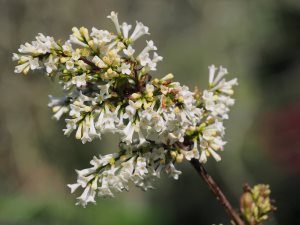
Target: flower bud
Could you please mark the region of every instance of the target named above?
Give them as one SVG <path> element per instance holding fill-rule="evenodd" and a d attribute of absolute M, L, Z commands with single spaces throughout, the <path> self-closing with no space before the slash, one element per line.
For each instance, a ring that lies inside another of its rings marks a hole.
<path fill-rule="evenodd" d="M 179 153 L 176 157 L 176 161 L 177 163 L 181 163 L 183 161 L 184 157 L 184 155 L 180 153 L 180 155 Z"/>
<path fill-rule="evenodd" d="M 161 81 L 169 81 L 173 79 L 174 77 L 174 75 L 170 73 L 168 74 L 162 78 L 161 77 Z"/>
<path fill-rule="evenodd" d="M 175 151 L 171 151 L 170 154 L 173 159 L 175 159 L 177 155 L 177 152 Z"/>
<path fill-rule="evenodd" d="M 184 101 L 184 100 L 183 96 L 179 96 L 178 98 L 178 102 L 181 103 L 185 102 Z"/>
<path fill-rule="evenodd" d="M 141 96 L 141 94 L 139 93 L 133 93 L 131 96 L 132 99 L 135 100 L 139 99 Z"/>

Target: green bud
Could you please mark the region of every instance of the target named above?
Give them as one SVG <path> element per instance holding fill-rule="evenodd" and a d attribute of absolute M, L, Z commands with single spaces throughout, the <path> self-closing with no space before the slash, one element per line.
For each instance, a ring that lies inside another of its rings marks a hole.
<path fill-rule="evenodd" d="M 275 207 L 271 205 L 270 195 L 271 191 L 270 190 L 269 185 L 262 184 L 258 184 L 251 188 L 247 185 L 246 185 L 244 189 L 245 189 L 243 194 L 240 199 L 240 209 L 243 215 L 243 216 L 248 223 L 250 225 L 257 225 L 266 220 L 270 217 L 268 215 L 273 209 L 274 211 Z"/>

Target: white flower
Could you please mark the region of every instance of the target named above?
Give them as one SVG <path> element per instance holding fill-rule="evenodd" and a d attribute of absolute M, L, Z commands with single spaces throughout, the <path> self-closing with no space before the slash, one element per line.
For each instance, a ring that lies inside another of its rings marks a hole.
<path fill-rule="evenodd" d="M 14 72 L 15 73 L 22 73 L 27 74 L 30 68 L 29 63 L 29 62 L 25 63 L 24 63 L 15 67 Z"/>
<path fill-rule="evenodd" d="M 172 176 L 176 181 L 179 177 L 179 176 L 182 172 L 178 170 L 177 171 L 173 163 L 169 163 L 167 167 L 166 168 L 167 173 L 171 174 L 169 175 Z"/>
<path fill-rule="evenodd" d="M 66 96 L 60 97 L 55 97 L 51 95 L 47 96 L 49 97 L 50 101 L 48 104 L 48 108 L 49 107 L 59 106 L 65 104 L 68 98 Z"/>
<path fill-rule="evenodd" d="M 116 37 L 109 32 L 105 30 L 99 30 L 94 27 L 92 28 L 91 37 L 93 37 L 93 40 L 95 43 L 96 44 L 102 45 L 104 43 L 108 43 L 112 41 L 112 40 Z"/>
<path fill-rule="evenodd" d="M 212 156 L 217 162 L 221 160 L 221 159 L 220 155 L 216 153 L 213 149 L 209 148 L 208 149 L 209 152 Z"/>
<path fill-rule="evenodd" d="M 55 114 L 53 116 L 54 119 L 59 120 L 63 114 L 67 113 L 69 110 L 70 109 L 66 106 L 54 106 L 56 107 L 52 107 L 54 108 L 52 109 Z"/>
<path fill-rule="evenodd" d="M 221 92 L 228 95 L 232 95 L 234 93 L 233 90 L 233 86 L 237 85 L 238 83 L 237 84 L 237 80 L 236 78 L 226 82 L 224 79 L 219 82 L 215 87 L 210 90 L 214 91 L 219 90 Z"/>
<path fill-rule="evenodd" d="M 206 151 L 205 150 L 201 150 L 201 154 L 200 157 L 199 162 L 205 164 L 207 161 Z"/>
<path fill-rule="evenodd" d="M 139 141 L 139 145 L 137 146 L 141 146 L 145 144 L 145 143 L 149 143 L 148 142 L 145 137 L 145 136 L 142 131 L 142 127 L 137 125 L 135 131 L 136 129 L 137 134 L 138 132 Z"/>
<path fill-rule="evenodd" d="M 13 53 L 12 60 L 14 61 L 18 61 L 20 59 L 20 55 L 19 55 L 15 53 Z"/>
<path fill-rule="evenodd" d="M 209 83 L 211 87 L 211 90 L 209 91 L 216 91 L 218 90 L 223 93 L 228 95 L 232 95 L 233 94 L 233 90 L 232 87 L 238 84 L 236 78 L 229 81 L 224 81 L 226 80 L 222 78 L 227 74 L 228 74 L 227 69 L 221 66 L 218 70 L 218 73 L 216 77 L 215 76 L 217 69 L 214 65 L 213 65 L 209 67 Z"/>
<path fill-rule="evenodd" d="M 47 62 L 43 64 L 46 66 L 46 70 L 48 74 L 52 73 L 52 72 L 57 70 L 58 59 L 53 57 L 54 56 L 50 55 Z"/>
<path fill-rule="evenodd" d="M 123 36 L 126 40 L 128 38 L 128 34 L 130 30 L 132 27 L 132 25 L 130 25 L 125 22 L 123 22 L 122 27 L 123 32 Z"/>
<path fill-rule="evenodd" d="M 93 139 L 97 137 L 101 138 L 99 137 L 101 137 L 100 133 L 98 133 L 95 127 L 94 116 L 91 115 L 90 118 L 90 122 L 89 120 L 90 124 L 89 131 L 89 136 Z"/>
<path fill-rule="evenodd" d="M 108 186 L 104 185 L 98 188 L 98 194 L 99 196 L 112 197 L 114 196 L 110 189 L 109 190 Z"/>
<path fill-rule="evenodd" d="M 154 62 L 152 61 L 154 60 L 149 60 L 148 62 L 148 66 L 151 71 L 156 71 L 156 67 L 158 65 Z"/>
<path fill-rule="evenodd" d="M 71 189 L 71 193 L 74 193 L 81 185 L 78 183 L 74 183 L 76 184 L 68 184 L 67 186 Z"/>
<path fill-rule="evenodd" d="M 17 66 L 16 65 L 14 72 L 17 73 L 22 73 L 26 74 L 29 70 L 29 69 L 33 70 L 41 68 L 40 67 L 38 58 L 34 58 L 31 56 L 17 56 L 16 54 L 12 57 L 17 58 L 23 63 Z"/>
<path fill-rule="evenodd" d="M 228 96 L 224 95 L 220 95 L 218 98 L 218 100 L 221 104 L 222 103 L 227 106 L 233 106 L 235 102 L 236 101 Z"/>
<path fill-rule="evenodd" d="M 20 53 L 35 53 L 37 49 L 32 45 L 28 43 L 25 43 L 23 46 L 22 44 L 18 50 Z"/>
<path fill-rule="evenodd" d="M 101 103 L 105 100 L 111 97 L 110 89 L 111 83 L 108 83 L 104 85 L 98 85 L 98 87 L 100 90 L 100 92 L 98 96 L 97 94 L 97 98 L 100 102 Z"/>
<path fill-rule="evenodd" d="M 163 60 L 163 57 L 158 55 L 155 51 L 153 57 L 152 62 L 156 63 Z"/>
<path fill-rule="evenodd" d="M 129 69 L 131 68 L 130 64 L 122 63 L 121 67 L 119 68 L 123 75 L 124 74 L 130 75 L 131 74 L 131 70 Z"/>
<path fill-rule="evenodd" d="M 79 52 L 77 48 L 75 52 L 74 50 L 72 53 L 72 58 L 71 56 L 72 60 L 77 61 L 79 60 L 81 56 L 80 51 Z"/>
<path fill-rule="evenodd" d="M 72 79 L 72 83 L 74 84 L 79 88 L 83 86 L 86 86 L 86 81 L 87 77 L 85 73 L 82 73 L 84 74 L 78 76 L 74 76 Z"/>
<path fill-rule="evenodd" d="M 97 67 L 101 68 L 105 68 L 108 66 L 102 61 L 104 60 L 101 60 L 98 56 L 94 56 L 94 59 L 93 57 L 92 61 Z"/>
<path fill-rule="evenodd" d="M 136 24 L 136 26 L 133 32 L 130 37 L 131 40 L 134 41 L 138 39 L 140 37 L 146 34 L 149 34 L 149 29 L 148 27 L 143 25 L 142 23 L 137 21 Z"/>
<path fill-rule="evenodd" d="M 130 179 L 135 168 L 135 157 L 132 157 L 131 159 L 127 161 L 122 163 L 121 166 L 122 164 L 122 169 L 120 171 L 120 179 L 125 182 L 128 182 Z M 128 189 L 127 185 L 123 185 L 126 186 L 124 187 Z"/>
<path fill-rule="evenodd" d="M 121 34 L 121 31 L 120 26 L 118 20 L 118 14 L 113 11 L 112 11 L 110 15 L 106 17 L 109 18 L 113 21 L 113 22 L 116 28 L 118 34 Z"/>
<path fill-rule="evenodd" d="M 189 160 L 189 161 L 194 158 L 197 159 L 199 159 L 200 155 L 199 157 L 198 142 L 196 139 L 194 140 L 193 149 L 189 151 L 182 151 L 182 152 L 187 160 Z"/>
<path fill-rule="evenodd" d="M 147 84 L 146 87 L 146 92 L 149 93 L 153 93 L 154 89 L 154 86 L 151 84 Z"/>
<path fill-rule="evenodd" d="M 209 85 L 212 86 L 214 82 L 214 79 L 215 73 L 217 69 L 214 65 L 212 65 L 208 67 L 209 69 Z"/>
<path fill-rule="evenodd" d="M 29 61 L 30 69 L 33 70 L 40 68 L 39 63 L 39 62 L 38 58 L 34 58 L 30 60 Z"/>
<path fill-rule="evenodd" d="M 114 132 L 118 129 L 116 129 L 116 124 L 119 123 L 118 113 L 119 107 L 117 107 L 114 111 L 109 109 L 110 108 L 106 105 L 100 112 L 99 116 L 95 125 L 95 126 L 99 131 L 104 132 Z"/>
<path fill-rule="evenodd" d="M 131 123 L 133 122 L 130 121 L 129 122 L 124 129 L 123 132 L 124 137 L 121 139 L 125 142 L 129 144 L 133 143 L 132 142 L 133 135 L 135 130 L 135 125 Z"/>
<path fill-rule="evenodd" d="M 151 62 L 150 58 L 149 57 L 149 53 L 144 53 L 146 54 L 140 55 L 139 59 L 140 63 L 142 66 L 146 66 L 149 62 Z"/>
<path fill-rule="evenodd" d="M 221 159 L 221 158 L 210 145 L 210 142 L 205 140 L 201 140 L 200 144 L 201 150 L 200 160 L 198 160 L 202 163 L 206 163 L 207 159 L 207 156 L 211 155 L 216 161 L 220 161 Z"/>
<path fill-rule="evenodd" d="M 147 173 L 148 173 L 147 167 L 146 158 L 142 157 L 138 157 L 137 160 L 135 171 L 135 173 L 139 175 L 139 176 L 143 176 Z"/>
<path fill-rule="evenodd" d="M 77 118 L 81 116 L 81 112 L 84 110 L 82 110 L 84 106 L 83 103 L 76 101 L 77 102 L 73 102 L 75 103 L 70 105 L 70 110 L 71 108 L 69 115 L 76 118 L 77 116 Z"/>
<path fill-rule="evenodd" d="M 21 45 L 19 49 L 18 49 L 20 53 L 27 54 L 25 53 L 37 55 L 48 53 L 50 52 L 51 48 L 55 49 L 59 48 L 59 47 L 52 37 L 46 36 L 42 35 L 44 34 L 39 33 L 37 37 L 36 35 L 36 40 L 32 42 L 30 43 L 32 44 L 26 43 L 23 45 Z"/>
<path fill-rule="evenodd" d="M 83 60 L 79 60 L 77 61 L 78 67 L 78 68 L 83 70 L 87 70 L 88 66 Z"/>
<path fill-rule="evenodd" d="M 70 60 L 66 62 L 66 69 L 70 70 L 74 68 L 74 61 Z"/>
<path fill-rule="evenodd" d="M 124 116 L 124 118 L 130 118 L 130 119 L 134 117 L 136 113 L 137 109 L 141 108 L 142 104 L 142 102 L 138 100 L 138 101 L 135 102 L 131 100 L 130 99 L 128 103 L 129 103 L 128 107 L 127 105 L 125 109 L 126 112 Z"/>
<path fill-rule="evenodd" d="M 85 29 L 81 29 L 80 27 L 80 31 L 77 27 L 73 27 L 72 29 L 73 33 L 74 34 L 70 35 L 70 41 L 75 44 L 79 45 L 83 47 L 88 47 L 88 45 L 84 42 L 87 41 L 88 41 L 87 30 Z"/>
<path fill-rule="evenodd" d="M 142 66 L 147 66 L 147 69 L 153 71 L 155 71 L 156 70 L 157 62 L 162 61 L 163 58 L 160 56 L 155 52 L 153 54 L 153 59 L 150 59 L 150 53 L 149 55 L 148 51 L 156 49 L 156 47 L 151 45 L 149 45 L 153 47 L 147 47 L 141 52 L 137 58 Z"/>
<path fill-rule="evenodd" d="M 82 131 L 83 123 L 81 123 L 83 122 L 79 123 L 75 136 L 75 138 L 79 140 L 80 139 L 82 138 Z"/>
<path fill-rule="evenodd" d="M 79 122 L 81 118 L 82 117 L 77 117 L 79 118 L 69 119 L 64 120 L 66 121 L 66 127 L 64 130 L 63 128 L 64 134 L 65 135 L 69 136 L 77 127 L 78 120 Z"/>
<path fill-rule="evenodd" d="M 137 57 L 138 58 L 152 50 L 157 50 L 157 47 L 155 46 L 153 41 L 151 39 L 150 41 L 146 41 L 147 45 L 146 46 Z"/>
<path fill-rule="evenodd" d="M 216 85 L 224 76 L 228 73 L 226 68 L 223 68 L 222 65 L 219 69 L 217 76 L 215 78 L 215 74 L 217 70 L 217 69 L 214 65 L 210 65 L 212 66 L 209 66 L 209 85 L 212 86 Z"/>
<path fill-rule="evenodd" d="M 85 188 L 85 189 L 81 196 L 76 199 L 78 199 L 78 203 L 77 201 L 76 205 L 83 205 L 81 206 L 86 207 L 87 204 L 91 202 L 91 203 L 95 203 L 95 197 L 96 193 L 94 189 L 89 185 Z"/>
<path fill-rule="evenodd" d="M 127 48 L 126 50 L 126 48 L 123 50 L 124 54 L 128 56 L 129 57 L 133 56 L 133 55 L 135 51 L 130 44 Z"/>
<path fill-rule="evenodd" d="M 74 51 L 72 47 L 71 41 L 69 40 L 65 42 L 63 46 L 62 44 L 63 51 L 69 53 L 73 52 Z"/>
<path fill-rule="evenodd" d="M 91 142 L 92 140 L 92 138 L 90 136 L 90 117 L 88 116 L 86 116 L 85 119 L 86 120 L 82 122 L 82 135 L 81 140 L 84 145 L 87 142 Z"/>

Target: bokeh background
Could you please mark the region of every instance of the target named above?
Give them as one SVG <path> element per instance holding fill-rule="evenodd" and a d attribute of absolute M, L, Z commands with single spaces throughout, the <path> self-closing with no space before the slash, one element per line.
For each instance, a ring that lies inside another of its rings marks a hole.
<path fill-rule="evenodd" d="M 300 225 L 300 85 L 300 0 L 151 0 L 146 1 L 138 0 L 50 0 L 0 0 L 0 168 L 0 224 L 87 225 L 142 225 L 185 225 L 223 223 L 228 225 L 226 214 L 188 163 L 179 167 L 184 171 L 178 182 L 165 177 L 156 183 L 156 189 L 145 193 L 134 188 L 128 193 L 123 193 L 114 199 L 99 199 L 97 205 L 91 205 L 85 209 L 75 206 L 75 196 L 70 194 L 66 184 L 74 182 L 76 178 L 74 169 L 86 168 L 93 155 L 117 150 L 114 137 L 105 136 L 102 141 L 84 145 L 62 134 L 63 122 L 57 123 L 51 119 L 51 113 L 47 106 L 49 94 L 61 94 L 58 86 L 39 73 L 30 74 L 26 77 L 13 74 L 14 65 L 11 61 L 12 53 L 17 51 L 19 44 L 32 40 L 38 31 L 64 41 L 68 36 L 73 26 L 95 27 L 114 30 L 113 26 L 106 17 L 112 9 L 119 12 L 120 20 L 133 23 L 137 19 L 150 27 L 151 37 L 156 43 L 164 60 L 159 66 L 157 77 L 172 71 L 179 81 L 191 87 L 198 86 L 202 88 L 206 87 L 208 76 L 208 64 L 225 65 L 233 76 L 238 76 L 240 84 L 236 92 L 237 101 L 232 111 L 230 120 L 226 122 L 228 143 L 220 164 L 210 160 L 207 167 L 237 207 L 243 184 L 247 182 L 251 185 L 262 182 L 270 184 L 279 209 L 267 224 Z"/>

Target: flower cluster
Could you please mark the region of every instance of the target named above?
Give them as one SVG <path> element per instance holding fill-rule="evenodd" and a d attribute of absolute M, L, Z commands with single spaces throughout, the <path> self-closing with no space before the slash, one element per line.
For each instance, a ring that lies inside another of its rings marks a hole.
<path fill-rule="evenodd" d="M 245 184 L 244 191 L 244 192 L 241 198 L 240 208 L 241 208 L 242 215 L 249 225 L 258 225 L 265 221 L 269 219 L 269 214 L 277 208 L 272 205 L 272 201 L 270 197 L 271 191 L 269 185 L 262 184 L 258 184 L 251 188 L 250 186 L 246 185 Z"/>
<path fill-rule="evenodd" d="M 173 178 L 178 179 L 178 175 L 182 172 L 176 170 L 172 161 L 167 161 L 166 154 L 168 150 L 158 146 L 146 146 L 142 148 L 135 145 L 120 144 L 121 151 L 119 153 L 96 157 L 90 162 L 93 167 L 77 171 L 78 176 L 76 184 L 69 184 L 72 193 L 79 187 L 84 188 L 84 191 L 78 199 L 77 204 L 81 204 L 85 207 L 87 203 L 96 201 L 94 199 L 97 191 L 99 196 L 114 196 L 114 193 L 123 191 L 124 190 L 128 190 L 128 184 L 130 180 L 137 186 L 145 190 L 152 188 L 152 182 L 155 177 L 159 177 L 162 170 L 167 171 Z"/>
<path fill-rule="evenodd" d="M 228 73 L 224 67 L 209 66 L 209 88 L 201 93 L 197 90 L 193 92 L 186 86 L 174 81 L 171 73 L 160 79 L 152 79 L 150 72 L 156 70 L 157 63 L 163 60 L 156 52 L 157 48 L 152 40 L 146 41 L 146 47 L 138 52 L 134 47 L 135 41 L 141 37 L 149 34 L 149 28 L 138 21 L 131 33 L 132 25 L 125 23 L 120 24 L 116 13 L 112 12 L 108 17 L 114 23 L 117 33 L 92 28 L 91 33 L 84 27 L 79 28 L 74 27 L 70 39 L 63 43 L 56 41 L 51 37 L 39 34 L 34 42 L 19 46 L 19 54 L 13 54 L 13 60 L 19 61 L 14 72 L 26 74 L 31 70 L 43 69 L 50 78 L 58 80 L 66 94 L 62 97 L 50 97 L 49 107 L 53 110 L 54 118 L 58 120 L 64 116 L 66 123 L 65 136 L 75 132 L 75 137 L 83 143 L 90 142 L 96 138 L 100 138 L 103 133 L 118 133 L 121 137 L 119 153 L 96 157 L 91 162 L 92 168 L 77 171 L 78 177 L 76 184 L 69 185 L 72 192 L 80 187 L 84 189 L 82 194 L 78 199 L 78 204 L 85 206 L 90 202 L 95 202 L 96 194 L 103 196 L 111 196 L 115 193 L 128 189 L 128 181 L 132 182 L 143 189 L 150 189 L 153 178 L 160 176 L 160 172 L 164 171 L 177 180 L 180 173 L 173 164 L 186 160 L 196 159 L 204 164 L 211 155 L 217 162 L 221 159 L 218 152 L 223 150 L 225 144 L 223 140 L 224 132 L 223 120 L 228 118 L 229 107 L 234 104 L 233 96 L 233 86 L 237 85 L 237 79 L 227 81 L 224 77 Z"/>

